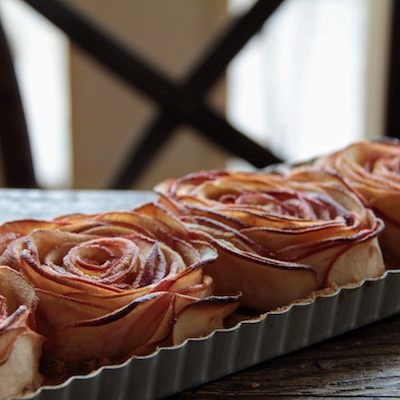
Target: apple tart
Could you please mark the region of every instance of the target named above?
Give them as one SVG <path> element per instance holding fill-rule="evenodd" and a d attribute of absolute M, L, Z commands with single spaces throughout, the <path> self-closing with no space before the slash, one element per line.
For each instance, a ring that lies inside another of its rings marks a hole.
<path fill-rule="evenodd" d="M 400 142 L 361 142 L 352 144 L 344 149 L 316 161 L 316 166 L 333 169 L 356 191 L 363 200 L 385 222 L 385 228 L 379 239 L 387 267 L 400 268 L 400 248 L 398 244 L 400 240 L 400 207 L 396 206 L 400 203 Z"/>
<path fill-rule="evenodd" d="M 0 258 L 0 263 L 20 273 L 34 288 L 38 301 L 36 317 L 37 329 L 46 339 L 43 347 L 42 370 L 47 380 L 59 381 L 72 374 L 86 373 L 102 365 L 118 363 L 134 355 L 144 355 L 153 352 L 157 347 L 176 345 L 191 337 L 204 336 L 218 328 L 224 327 L 224 321 L 238 306 L 238 296 L 215 296 L 213 279 L 204 273 L 204 267 L 217 259 L 217 251 L 163 208 L 154 204 L 148 204 L 131 212 L 114 212 L 92 215 L 71 215 L 57 219 L 46 229 L 37 229 L 15 239 L 8 244 Z"/>
<path fill-rule="evenodd" d="M 263 311 L 270 310 L 313 295 L 316 291 L 326 288 L 333 288 L 366 279 L 380 276 L 385 269 L 377 237 L 383 228 L 383 223 L 372 211 L 364 206 L 357 196 L 341 178 L 336 175 L 310 168 L 303 168 L 289 172 L 284 176 L 262 173 L 246 173 L 219 171 L 202 172 L 188 175 L 176 180 L 168 180 L 158 185 L 155 190 L 161 195 L 159 202 L 181 217 L 190 229 L 197 231 L 218 248 L 219 256 L 216 262 L 206 267 L 206 273 L 212 276 L 216 284 L 216 290 L 221 293 L 242 292 L 241 302 L 242 306 Z"/>
<path fill-rule="evenodd" d="M 393 205 L 397 201 L 400 165 L 397 145 L 366 144 L 355 145 L 318 161 L 316 165 L 297 168 L 282 168 L 280 174 L 216 171 L 200 172 L 163 182 L 157 186 L 158 200 L 130 211 L 116 211 L 89 215 L 73 214 L 46 221 L 25 220 L 8 222 L 0 226 L 0 400 L 32 391 L 42 383 L 58 383 L 72 375 L 88 373 L 102 366 L 120 363 L 133 356 L 152 354 L 158 348 L 177 345 L 189 338 L 205 336 L 217 329 L 226 327 L 226 321 L 236 321 L 316 296 L 321 291 L 333 291 L 340 287 L 383 275 L 385 267 L 378 237 L 387 224 L 381 243 L 393 261 L 400 254 L 394 245 L 400 232 L 397 222 L 398 212 Z M 243 312 L 234 313 L 240 305 Z"/>
<path fill-rule="evenodd" d="M 32 330 L 35 323 L 33 316 L 38 300 L 32 286 L 17 272 L 7 266 L 0 266 L 0 399 L 23 395 L 37 388 L 42 383 L 42 377 L 39 371 L 39 366 L 43 337 Z"/>

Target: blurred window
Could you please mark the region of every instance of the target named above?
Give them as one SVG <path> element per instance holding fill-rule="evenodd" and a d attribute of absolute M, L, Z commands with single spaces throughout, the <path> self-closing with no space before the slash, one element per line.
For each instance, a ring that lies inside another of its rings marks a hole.
<path fill-rule="evenodd" d="M 264 144 L 268 145 L 283 158 L 291 161 L 302 160 L 336 149 L 361 138 L 379 136 L 382 131 L 383 97 L 387 24 L 390 0 L 286 0 L 265 25 L 261 33 L 255 37 L 231 64 L 228 73 L 228 115 L 232 122 L 249 135 Z M 229 0 L 230 13 L 237 14 L 242 12 L 255 2 L 248 0 Z"/>
<path fill-rule="evenodd" d="M 360 138 L 379 136 L 382 130 L 384 74 L 386 59 L 387 24 L 391 0 L 285 0 L 260 33 L 254 37 L 228 68 L 228 117 L 240 129 L 261 143 L 269 146 L 282 157 L 291 161 L 303 160 L 345 145 Z M 69 76 L 69 43 L 65 36 L 50 23 L 19 0 L 1 0 L 0 10 L 13 54 L 31 140 L 35 170 L 42 187 L 65 187 L 71 185 L 71 146 Z M 227 0 L 231 14 L 239 14 L 249 8 L 254 0 Z"/>
<path fill-rule="evenodd" d="M 28 127 L 33 157 L 34 167 L 39 184 L 43 187 L 64 187 L 69 185 L 71 166 L 68 73 L 68 42 L 64 35 L 44 18 L 20 1 L 16 0 L 0 0 L 0 10 L 2 19 L 12 52 Z"/>

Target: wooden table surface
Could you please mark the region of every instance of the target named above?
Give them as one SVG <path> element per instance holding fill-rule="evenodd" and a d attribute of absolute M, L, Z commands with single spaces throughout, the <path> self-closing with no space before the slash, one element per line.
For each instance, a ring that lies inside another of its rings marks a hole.
<path fill-rule="evenodd" d="M 226 397 L 253 399 L 336 399 L 345 398 L 368 399 L 387 399 L 400 398 L 400 315 L 399 315 L 288 355 L 262 364 L 172 397 L 177 400 L 190 399 L 218 399 Z M 0 193 L 0 222 L 12 219 L 25 218 L 48 218 L 63 214 L 77 212 L 94 212 L 121 209 L 126 210 L 152 199 L 153 195 L 149 192 L 83 191 L 64 191 L 10 190 L 2 189 Z"/>

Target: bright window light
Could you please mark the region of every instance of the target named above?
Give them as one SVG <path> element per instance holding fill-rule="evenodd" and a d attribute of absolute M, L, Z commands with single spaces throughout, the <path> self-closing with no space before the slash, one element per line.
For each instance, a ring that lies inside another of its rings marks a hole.
<path fill-rule="evenodd" d="M 368 65 L 376 61 L 371 59 L 369 36 L 371 17 L 376 18 L 370 10 L 378 5 L 372 0 L 287 0 L 277 10 L 261 31 L 232 62 L 228 70 L 228 117 L 240 129 L 259 142 L 269 146 L 278 154 L 289 161 L 300 161 L 332 151 L 366 136 L 366 132 L 372 137 L 367 122 L 367 97 L 369 93 Z M 250 0 L 229 0 L 231 14 L 241 13 L 255 2 Z M 376 70 L 378 74 L 383 74 L 384 67 L 383 60 Z M 375 137 L 381 132 L 375 131 Z M 380 5 L 387 5 L 385 0 Z M 378 60 L 385 58 L 377 56 Z"/>
<path fill-rule="evenodd" d="M 2 19 L 12 52 L 28 127 L 32 149 L 34 166 L 37 178 L 41 187 L 66 187 L 70 185 L 71 171 L 70 118 L 68 72 L 68 42 L 64 35 L 56 29 L 53 25 L 22 2 L 17 0 L 0 0 L 0 10 Z"/>

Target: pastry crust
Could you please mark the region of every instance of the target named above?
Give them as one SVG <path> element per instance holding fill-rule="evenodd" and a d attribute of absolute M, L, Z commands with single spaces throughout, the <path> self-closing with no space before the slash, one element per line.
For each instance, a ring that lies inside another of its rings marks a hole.
<path fill-rule="evenodd" d="M 384 142 L 358 142 L 330 155 L 323 157 L 316 161 L 316 167 L 330 169 L 336 171 L 358 194 L 368 207 L 372 208 L 376 214 L 385 221 L 385 228 L 379 240 L 385 259 L 386 265 L 391 268 L 398 268 L 400 264 L 400 249 L 398 245 L 400 238 L 400 208 L 396 206 L 400 201 L 400 145 L 398 141 Z"/>
<path fill-rule="evenodd" d="M 243 294 L 241 302 L 243 306 L 265 311 L 289 304 L 295 300 L 311 296 L 315 291 L 328 287 L 339 286 L 382 275 L 385 269 L 380 249 L 376 238 L 383 228 L 383 222 L 363 205 L 354 192 L 336 175 L 308 167 L 288 171 L 284 176 L 262 173 L 247 173 L 220 171 L 200 172 L 175 180 L 168 180 L 155 188 L 161 195 L 159 202 L 181 217 L 189 227 L 203 234 L 219 249 L 219 259 L 206 270 L 215 280 L 218 292 L 227 293 L 239 290 Z M 363 258 L 357 263 L 351 262 L 359 257 Z"/>

